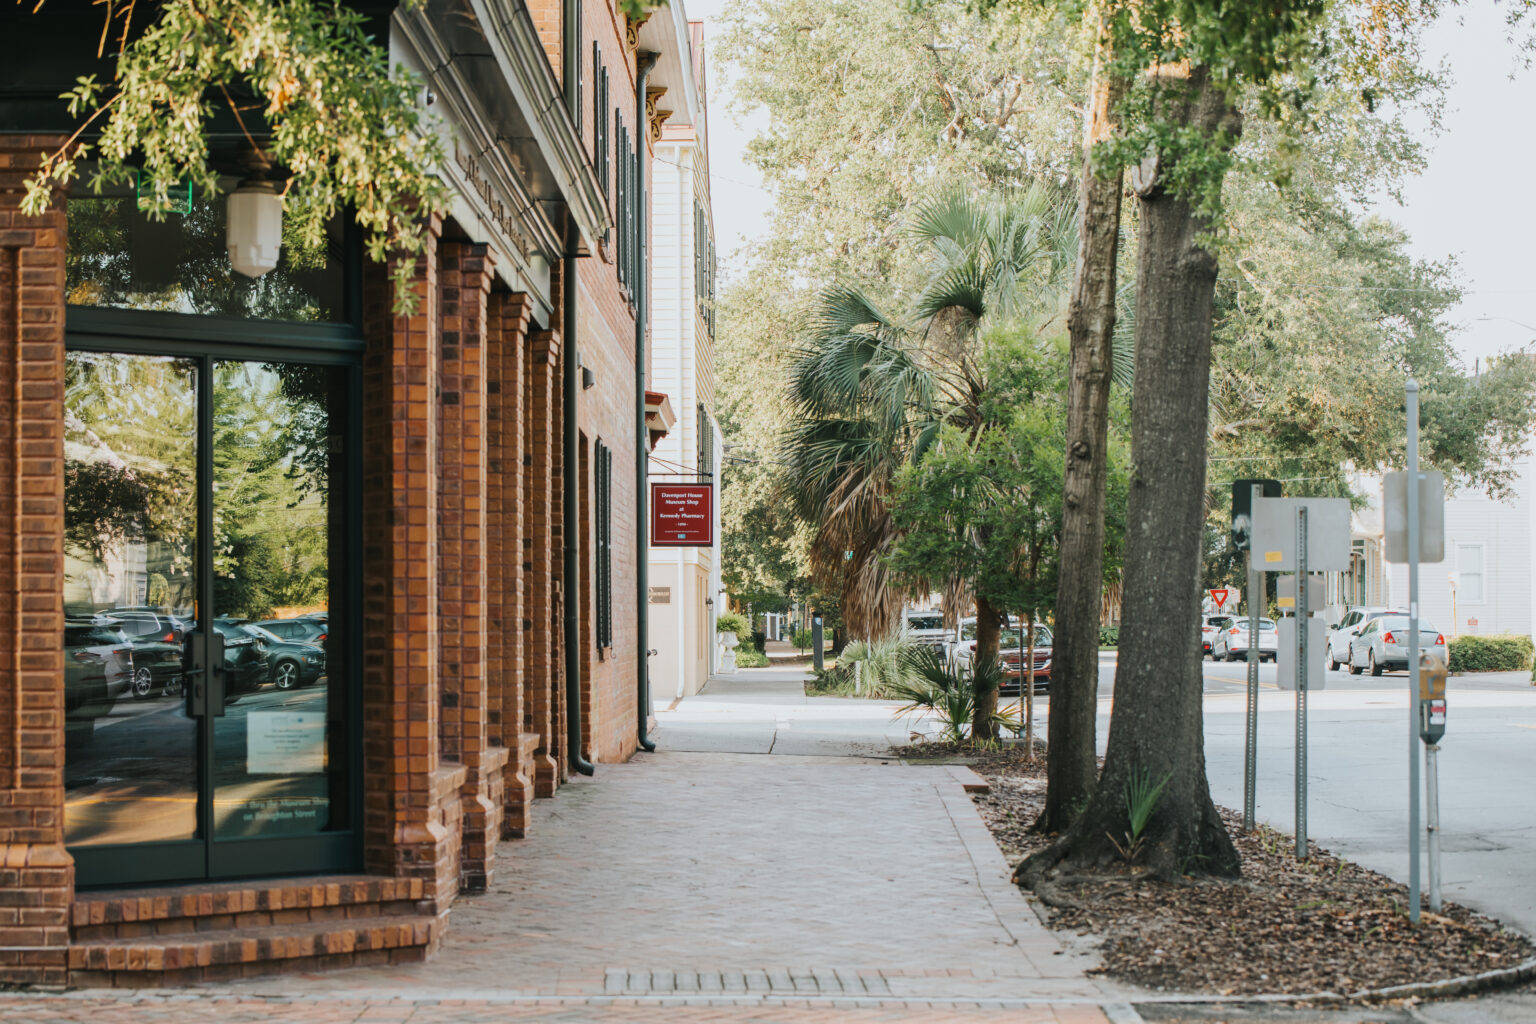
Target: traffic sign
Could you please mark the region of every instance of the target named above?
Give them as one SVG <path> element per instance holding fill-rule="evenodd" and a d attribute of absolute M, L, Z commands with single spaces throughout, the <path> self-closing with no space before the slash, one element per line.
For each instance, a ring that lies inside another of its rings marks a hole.
<path fill-rule="evenodd" d="M 1283 611 L 1294 613 L 1297 606 L 1297 576 L 1293 575 L 1279 575 L 1277 579 L 1277 607 Z M 1325 603 L 1325 593 L 1324 576 L 1320 573 L 1309 573 L 1307 593 L 1307 601 L 1310 612 L 1315 613 L 1322 611 Z"/>
<path fill-rule="evenodd" d="M 1232 482 L 1231 538 L 1237 550 L 1249 550 L 1252 527 L 1251 509 L 1254 487 L 1260 488 L 1260 497 L 1277 498 L 1281 495 L 1280 481 L 1269 479 L 1239 479 Z"/>
<path fill-rule="evenodd" d="M 1444 560 L 1444 475 L 1438 471 L 1420 471 L 1419 476 L 1418 501 L 1418 558 L 1419 562 L 1438 563 Z M 1383 483 L 1383 497 L 1385 557 L 1388 562 L 1399 564 L 1409 562 L 1408 519 L 1408 471 L 1385 473 Z"/>
<path fill-rule="evenodd" d="M 1222 609 L 1229 593 L 1228 588 L 1215 588 L 1208 591 L 1218 610 Z"/>
<path fill-rule="evenodd" d="M 1255 503 L 1252 514 L 1252 547 L 1250 558 L 1253 569 L 1274 572 L 1295 572 L 1297 568 L 1297 511 L 1302 508 L 1307 509 L 1308 519 L 1306 562 L 1311 571 L 1348 571 L 1351 561 L 1350 502 L 1344 498 L 1261 498 Z"/>

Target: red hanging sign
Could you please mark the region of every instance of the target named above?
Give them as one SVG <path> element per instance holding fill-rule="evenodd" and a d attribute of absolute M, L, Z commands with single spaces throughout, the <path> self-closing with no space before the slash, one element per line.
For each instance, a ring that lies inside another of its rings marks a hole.
<path fill-rule="evenodd" d="M 651 546 L 710 547 L 713 543 L 712 484 L 674 484 L 651 483 Z"/>
<path fill-rule="evenodd" d="M 1208 592 L 1215 603 L 1218 610 L 1221 610 L 1229 593 L 1228 588 L 1222 588 L 1218 589 L 1210 589 Z"/>

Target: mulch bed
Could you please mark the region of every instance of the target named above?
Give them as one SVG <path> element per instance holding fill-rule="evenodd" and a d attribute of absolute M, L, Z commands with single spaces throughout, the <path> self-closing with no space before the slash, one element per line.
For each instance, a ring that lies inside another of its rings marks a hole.
<path fill-rule="evenodd" d="M 1075 906 L 1049 908 L 1050 926 L 1096 944 L 1104 975 L 1153 990 L 1218 995 L 1351 993 L 1411 983 L 1437 981 L 1518 965 L 1536 956 L 1536 944 L 1492 919 L 1448 901 L 1439 915 L 1423 910 L 1418 927 L 1407 920 L 1407 886 L 1334 856 L 1312 843 L 1307 861 L 1294 858 L 1294 838 L 1263 826 L 1244 834 L 1240 814 L 1222 809 L 1223 817 L 1243 860 L 1243 878 L 1233 881 L 1196 880 L 1161 882 L 1123 876 L 1060 884 L 1055 894 Z M 1031 829 L 1044 804 L 1045 760 L 1027 761 L 1022 748 L 975 751 L 946 744 L 927 743 L 898 749 L 896 755 L 912 760 L 952 758 L 964 761 L 991 784 L 991 793 L 975 795 L 976 804 L 1011 866 L 1050 841 Z"/>

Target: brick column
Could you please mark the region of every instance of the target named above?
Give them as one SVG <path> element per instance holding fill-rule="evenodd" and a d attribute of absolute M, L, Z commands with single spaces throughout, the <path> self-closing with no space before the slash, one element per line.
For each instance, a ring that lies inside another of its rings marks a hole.
<path fill-rule="evenodd" d="M 425 879 L 425 896 L 443 910 L 452 897 L 458 847 L 457 781 L 439 762 L 439 622 L 434 592 L 438 584 L 438 403 L 440 339 L 437 317 L 437 246 L 442 224 L 432 218 L 426 254 L 417 260 L 411 286 L 418 304 L 410 316 L 394 315 L 392 290 L 384 266 L 366 267 L 364 386 L 364 492 L 362 501 L 365 556 L 364 627 L 364 674 L 365 854 L 370 871 Z"/>
<path fill-rule="evenodd" d="M 501 773 L 507 754 L 502 745 L 489 743 L 487 676 L 488 555 L 487 538 L 487 310 L 491 277 L 486 245 L 447 242 L 442 248 L 441 279 L 442 366 L 440 412 L 441 486 L 438 533 L 439 551 L 438 595 L 442 684 L 442 737 L 444 758 L 459 761 L 466 769 L 460 795 L 463 818 L 460 888 L 483 891 L 493 875 L 494 847 L 501 831 Z"/>
<path fill-rule="evenodd" d="M 526 833 L 533 796 L 533 754 L 539 739 L 524 728 L 526 609 L 524 590 L 524 397 L 531 304 L 523 293 L 492 295 L 488 312 L 487 401 L 488 485 L 487 502 L 488 634 L 487 655 L 489 743 L 509 750 L 509 763 L 503 773 L 502 837 L 519 837 Z"/>
<path fill-rule="evenodd" d="M 19 212 L 23 184 L 42 151 L 57 148 L 62 138 L 0 135 L 0 570 L 0 829 L 0 982 L 60 983 L 67 979 L 68 912 L 73 896 L 73 862 L 63 846 L 64 689 L 62 652 L 63 522 L 64 260 L 66 217 L 62 194 L 40 217 L 26 217 Z"/>
<path fill-rule="evenodd" d="M 529 454 L 524 568 L 528 579 L 527 652 L 528 672 L 528 730 L 541 736 L 534 760 L 536 796 L 551 797 L 560 783 L 559 753 L 561 748 L 556 690 L 560 676 L 558 635 L 561 627 L 556 590 L 559 550 L 555 543 L 559 511 L 555 501 L 559 482 L 555 471 L 559 456 L 557 393 L 560 345 L 552 331 L 532 335 L 528 373 L 527 430 Z"/>

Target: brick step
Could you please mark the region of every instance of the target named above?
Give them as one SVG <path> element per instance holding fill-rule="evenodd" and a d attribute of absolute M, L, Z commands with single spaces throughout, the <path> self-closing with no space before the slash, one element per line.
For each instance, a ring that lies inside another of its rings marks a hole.
<path fill-rule="evenodd" d="M 280 970 L 317 970 L 421 960 L 436 944 L 442 925 L 435 916 L 413 913 L 334 920 L 327 919 L 167 934 L 128 936 L 77 942 L 69 948 L 70 984 L 81 986 L 158 986 L 257 976 Z"/>
<path fill-rule="evenodd" d="M 232 882 L 207 882 L 175 886 L 93 891 L 79 894 L 71 908 L 71 936 L 75 944 L 160 935 L 168 936 L 192 933 L 417 915 L 431 916 L 431 908 L 423 903 L 423 880 L 357 875 Z"/>

